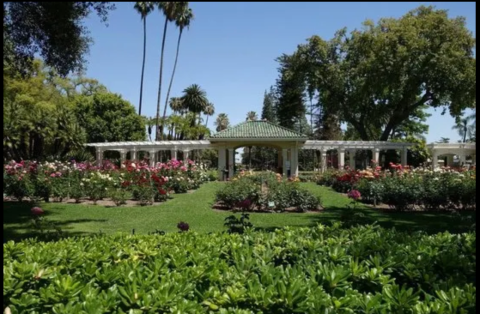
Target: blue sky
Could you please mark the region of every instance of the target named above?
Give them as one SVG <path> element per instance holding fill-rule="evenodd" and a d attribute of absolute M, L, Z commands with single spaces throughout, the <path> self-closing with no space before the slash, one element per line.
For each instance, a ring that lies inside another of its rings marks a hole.
<path fill-rule="evenodd" d="M 317 35 L 329 40 L 336 30 L 346 26 L 350 30 L 360 27 L 365 18 L 376 20 L 382 17 L 399 17 L 422 4 L 449 10 L 450 16 L 466 16 L 469 29 L 475 33 L 475 3 L 421 3 L 407 2 L 372 3 L 325 3 L 319 2 L 303 3 L 299 2 L 279 3 L 225 3 L 191 2 L 196 19 L 182 37 L 180 56 L 171 96 L 180 96 L 183 89 L 189 85 L 196 83 L 206 90 L 209 100 L 215 104 L 216 114 L 223 112 L 228 114 L 232 125 L 244 121 L 247 112 L 252 110 L 261 113 L 264 91 L 276 82 L 278 65 L 274 60 L 283 53 L 291 53 L 310 36 Z M 137 107 L 138 103 L 143 44 L 143 25 L 139 15 L 133 8 L 133 3 L 116 3 L 117 9 L 109 14 L 108 28 L 93 15 L 84 22 L 94 40 L 88 59 L 87 76 L 98 80 L 113 92 L 118 93 Z M 142 114 L 154 116 L 156 108 L 161 40 L 163 32 L 164 17 L 156 10 L 147 19 L 147 51 Z M 455 120 L 448 115 L 441 116 L 439 108 L 429 120 L 430 130 L 427 136 L 428 142 L 436 141 L 444 136 L 456 141 L 459 137 L 451 128 Z M 170 25 L 167 37 L 163 79 L 162 109 L 173 65 L 178 31 L 174 25 Z M 214 117 L 209 120 L 209 127 L 213 128 Z"/>

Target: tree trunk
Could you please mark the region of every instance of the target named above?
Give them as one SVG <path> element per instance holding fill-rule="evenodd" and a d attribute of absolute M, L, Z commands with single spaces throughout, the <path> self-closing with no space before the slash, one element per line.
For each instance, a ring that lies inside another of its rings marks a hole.
<path fill-rule="evenodd" d="M 169 97 L 171 90 L 176 69 L 179 53 L 180 44 L 182 33 L 182 29 L 180 29 L 177 44 L 176 55 L 173 69 L 169 85 L 167 92 L 164 110 L 163 114 L 163 118 L 165 119 L 166 115 L 169 98 Z M 163 134 L 162 132 L 162 136 L 163 138 Z"/>
<path fill-rule="evenodd" d="M 140 92 L 139 107 L 139 113 L 137 114 L 141 115 L 142 104 L 143 88 L 144 73 L 146 56 L 146 18 L 145 16 L 143 20 L 144 22 L 144 36 L 143 55 L 142 67 L 141 78 Z"/>
<path fill-rule="evenodd" d="M 209 115 L 207 115 L 205 126 L 206 128 L 208 124 Z"/>
<path fill-rule="evenodd" d="M 156 140 L 158 140 L 160 136 L 160 134 L 163 134 L 163 124 L 161 128 L 160 127 L 159 119 L 160 115 L 160 106 L 161 96 L 162 78 L 163 66 L 164 52 L 166 36 L 168 24 L 168 20 L 166 17 L 165 22 L 163 36 L 162 42 L 161 53 L 160 66 L 159 75 L 159 79 L 158 96 L 157 101 L 156 122 Z"/>

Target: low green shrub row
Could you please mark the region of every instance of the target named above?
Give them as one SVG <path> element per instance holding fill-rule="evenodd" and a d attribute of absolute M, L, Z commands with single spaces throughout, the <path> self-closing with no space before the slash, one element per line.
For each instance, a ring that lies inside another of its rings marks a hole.
<path fill-rule="evenodd" d="M 389 205 L 393 209 L 399 211 L 404 211 L 413 210 L 419 208 L 428 211 L 448 210 L 452 209 L 459 210 L 470 210 L 476 208 L 476 180 L 461 174 L 444 174 L 440 175 L 429 175 L 408 177 L 400 176 L 385 177 L 380 180 L 360 179 L 353 187 L 362 193 L 362 200 L 369 203 L 383 203 Z"/>
<path fill-rule="evenodd" d="M 475 170 L 459 172 L 451 170 L 447 171 L 410 170 L 406 169 L 387 171 L 368 169 L 361 171 L 329 171 L 319 176 L 317 182 L 320 185 L 330 186 L 339 193 L 347 193 L 353 189 L 360 191 L 363 202 L 379 204 L 383 203 L 389 205 L 393 211 L 404 211 L 421 209 L 427 211 L 454 210 L 469 210 L 476 209 L 476 174 Z"/>
<path fill-rule="evenodd" d="M 447 233 L 430 236 L 420 233 L 408 234 L 373 226 L 344 229 L 337 225 L 329 227 L 319 225 L 313 228 L 284 229 L 269 233 L 248 231 L 244 234 L 199 234 L 188 232 L 146 236 L 126 235 L 73 238 L 47 243 L 30 240 L 18 243 L 9 242 L 4 245 L 4 305 L 13 313 L 253 313 L 378 313 L 447 314 L 476 313 L 476 233 L 454 235 Z"/>

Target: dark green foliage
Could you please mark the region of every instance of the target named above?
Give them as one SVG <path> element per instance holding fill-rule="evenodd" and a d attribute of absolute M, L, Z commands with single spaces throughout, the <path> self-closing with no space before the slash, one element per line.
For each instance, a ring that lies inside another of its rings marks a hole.
<path fill-rule="evenodd" d="M 476 232 L 454 235 L 446 233 L 429 236 L 422 233 L 404 233 L 373 226 L 346 229 L 319 225 L 313 228 L 285 229 L 269 233 L 247 231 L 245 235 L 225 234 L 200 235 L 192 232 L 144 236 L 126 235 L 73 238 L 45 244 L 34 240 L 17 243 L 4 243 L 4 307 L 9 307 L 12 313 L 217 313 L 312 313 L 353 313 L 472 314 L 476 312 Z"/>
<path fill-rule="evenodd" d="M 298 72 L 295 67 L 294 61 L 292 57 L 284 54 L 276 60 L 280 63 L 279 73 L 280 71 L 280 76 L 277 81 L 276 86 L 276 97 L 277 101 L 276 112 L 279 125 L 286 127 L 293 130 L 297 120 L 305 116 L 306 108 L 304 103 L 305 99 L 305 82 L 302 77 Z"/>
<path fill-rule="evenodd" d="M 87 131 L 87 142 L 91 143 L 104 142 L 129 141 L 142 141 L 146 139 L 145 124 L 144 119 L 140 116 L 136 114 L 134 106 L 116 94 L 106 92 L 102 93 L 97 93 L 91 96 L 79 96 L 76 100 L 75 113 L 80 125 Z"/>
<path fill-rule="evenodd" d="M 229 216 L 225 218 L 225 221 L 224 226 L 228 228 L 228 233 L 238 233 L 243 234 L 248 228 L 252 228 L 253 224 L 248 220 L 250 220 L 250 216 L 246 213 L 242 213 L 240 217 L 241 218 L 238 218 L 234 215 Z"/>
<path fill-rule="evenodd" d="M 442 108 L 453 116 L 459 116 L 464 109 L 475 107 L 476 97 L 476 78 L 475 39 L 467 28 L 464 17 L 449 18 L 447 10 L 438 10 L 432 7 L 421 6 L 399 18 L 382 18 L 376 23 L 370 20 L 365 21 L 362 28 L 348 32 L 345 28 L 336 32 L 332 40 L 326 41 L 317 36 L 311 36 L 306 44 L 300 45 L 292 56 L 282 56 L 283 59 L 296 60 L 291 77 L 303 76 L 308 90 L 318 92 L 323 115 L 329 118 L 337 116 L 340 120 L 348 123 L 355 129 L 362 140 L 388 140 L 392 134 L 420 132 L 425 130 L 421 123 L 422 110 L 426 107 Z"/>
<path fill-rule="evenodd" d="M 39 54 L 48 66 L 53 67 L 61 76 L 66 76 L 69 72 L 83 70 L 85 62 L 84 58 L 91 43 L 91 39 L 88 35 L 88 31 L 82 23 L 84 19 L 94 10 L 105 23 L 109 11 L 115 8 L 113 4 L 106 2 L 4 2 L 3 6 L 4 12 L 3 22 L 4 28 L 4 61 L 13 66 L 18 71 L 24 73 L 32 64 L 35 54 Z"/>

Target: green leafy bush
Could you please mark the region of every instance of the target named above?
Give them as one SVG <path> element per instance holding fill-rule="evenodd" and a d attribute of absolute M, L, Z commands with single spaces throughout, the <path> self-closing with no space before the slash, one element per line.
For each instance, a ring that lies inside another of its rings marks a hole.
<path fill-rule="evenodd" d="M 244 234 L 197 234 L 193 232 L 171 233 L 164 235 L 125 235 L 72 238 L 46 243 L 30 240 L 18 243 L 9 242 L 4 245 L 4 308 L 8 307 L 12 313 L 265 313 L 380 313 L 443 314 L 476 313 L 476 233 L 454 235 L 447 233 L 430 236 L 420 233 L 409 234 L 373 226 L 344 229 L 337 225 L 330 227 L 319 225 L 313 228 L 284 229 L 269 233 L 248 231 Z"/>

